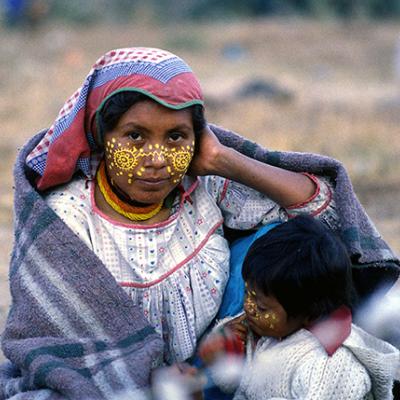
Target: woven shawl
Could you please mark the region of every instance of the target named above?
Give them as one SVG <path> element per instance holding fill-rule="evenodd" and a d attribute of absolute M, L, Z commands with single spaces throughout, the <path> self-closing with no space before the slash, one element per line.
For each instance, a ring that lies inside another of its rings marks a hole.
<path fill-rule="evenodd" d="M 15 240 L 9 275 L 12 303 L 2 340 L 2 350 L 9 361 L 0 367 L 0 398 L 31 399 L 114 399 L 119 394 L 135 399 L 141 389 L 149 385 L 152 364 L 161 360 L 163 347 L 162 341 L 95 254 L 63 223 L 31 185 L 25 173 L 25 158 L 41 137 L 35 136 L 19 154 L 15 168 Z"/>

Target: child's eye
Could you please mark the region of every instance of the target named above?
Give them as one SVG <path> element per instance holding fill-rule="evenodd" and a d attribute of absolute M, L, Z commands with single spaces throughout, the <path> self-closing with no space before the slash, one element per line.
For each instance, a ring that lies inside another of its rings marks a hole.
<path fill-rule="evenodd" d="M 138 132 L 132 132 L 128 134 L 129 138 L 136 141 L 142 139 L 142 135 Z"/>

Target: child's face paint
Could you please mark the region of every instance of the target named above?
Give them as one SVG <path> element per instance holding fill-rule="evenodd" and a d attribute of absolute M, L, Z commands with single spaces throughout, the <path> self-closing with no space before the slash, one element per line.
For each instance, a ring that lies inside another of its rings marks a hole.
<path fill-rule="evenodd" d="M 267 336 L 279 338 L 285 337 L 301 328 L 305 322 L 305 318 L 289 318 L 285 310 L 275 297 L 270 295 L 266 296 L 263 292 L 256 288 L 246 285 L 246 293 L 244 305 L 244 309 L 247 318 L 248 324 L 253 331 L 260 336 Z"/>
<path fill-rule="evenodd" d="M 117 187 L 131 199 L 146 204 L 161 202 L 182 179 L 189 167 L 194 153 L 195 137 L 193 129 L 191 112 L 187 109 L 177 111 L 166 108 L 152 101 L 142 101 L 132 106 L 121 118 L 115 128 L 105 134 L 105 159 L 107 171 L 113 185 Z"/>

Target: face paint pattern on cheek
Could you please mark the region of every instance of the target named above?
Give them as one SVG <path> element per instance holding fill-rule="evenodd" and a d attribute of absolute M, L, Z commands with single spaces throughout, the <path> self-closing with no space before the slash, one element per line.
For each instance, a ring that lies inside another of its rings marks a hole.
<path fill-rule="evenodd" d="M 124 145 L 116 142 L 115 137 L 106 142 L 105 151 L 108 160 L 109 169 L 117 169 L 116 176 L 124 176 L 127 172 L 128 178 L 128 183 L 132 183 L 133 173 L 140 177 L 145 173 L 145 168 L 138 166 L 140 159 L 149 157 L 153 160 L 161 161 L 166 159 L 167 165 L 167 170 L 170 176 L 174 177 L 173 182 L 178 184 L 189 167 L 194 153 L 194 142 L 189 145 L 177 147 L 169 149 L 160 144 L 150 145 L 145 149 L 138 149 L 134 146 Z"/>
<path fill-rule="evenodd" d="M 278 320 L 277 314 L 271 311 L 267 312 L 259 312 L 257 304 L 253 301 L 251 297 L 248 295 L 245 300 L 246 308 L 247 310 L 254 319 L 254 320 L 259 321 L 263 323 L 268 325 L 269 329 L 275 330 L 276 326 L 276 323 L 279 323 L 279 318 Z M 255 292 L 250 291 L 250 295 L 255 298 Z"/>

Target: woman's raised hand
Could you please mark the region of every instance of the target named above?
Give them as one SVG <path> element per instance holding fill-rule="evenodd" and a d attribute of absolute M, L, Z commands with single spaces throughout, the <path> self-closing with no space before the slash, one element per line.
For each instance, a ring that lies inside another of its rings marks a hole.
<path fill-rule="evenodd" d="M 213 175 L 219 175 L 219 162 L 224 155 L 224 151 L 228 149 L 223 145 L 221 144 L 216 136 L 207 125 L 203 130 L 200 136 L 199 143 L 196 143 L 196 152 L 191 162 L 189 174 L 194 176 Z"/>

